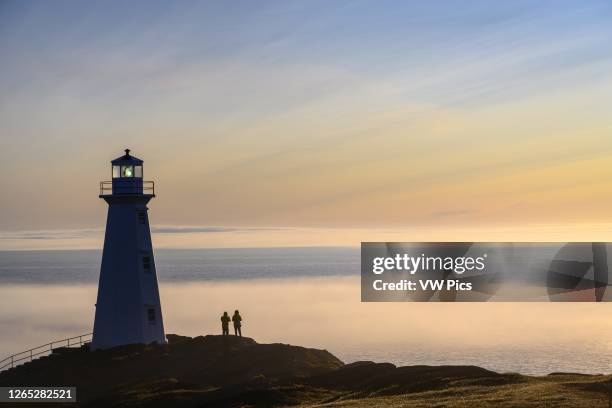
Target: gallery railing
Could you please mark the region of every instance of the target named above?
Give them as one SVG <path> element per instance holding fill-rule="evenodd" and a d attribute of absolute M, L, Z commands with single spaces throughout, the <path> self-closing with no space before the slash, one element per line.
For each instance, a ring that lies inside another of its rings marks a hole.
<path fill-rule="evenodd" d="M 129 180 L 100 181 L 100 196 L 121 195 L 155 195 L 154 181 L 146 181 L 129 179 Z"/>

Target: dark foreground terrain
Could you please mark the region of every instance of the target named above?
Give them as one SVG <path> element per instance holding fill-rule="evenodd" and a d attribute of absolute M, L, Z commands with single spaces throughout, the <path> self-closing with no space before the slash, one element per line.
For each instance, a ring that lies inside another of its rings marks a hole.
<path fill-rule="evenodd" d="M 346 365 L 327 351 L 280 344 L 259 344 L 248 338 L 210 336 L 193 338 L 168 335 L 169 345 L 131 345 L 103 351 L 90 352 L 85 349 L 68 349 L 0 374 L 0 386 L 77 386 L 79 406 L 88 407 L 120 406 L 125 407 L 153 406 L 176 407 L 265 407 L 269 406 L 352 407 L 388 406 L 393 407 L 461 407 L 487 406 L 508 407 L 608 407 L 611 376 L 591 376 L 575 374 L 554 374 L 544 377 L 529 377 L 516 374 L 499 374 L 476 366 L 417 366 L 397 367 L 388 363 L 359 362 Z"/>

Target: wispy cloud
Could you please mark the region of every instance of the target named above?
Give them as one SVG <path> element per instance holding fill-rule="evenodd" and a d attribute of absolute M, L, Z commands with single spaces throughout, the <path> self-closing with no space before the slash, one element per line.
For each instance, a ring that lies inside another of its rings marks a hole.
<path fill-rule="evenodd" d="M 51 240 L 74 239 L 88 238 L 98 236 L 104 232 L 102 230 L 92 229 L 76 229 L 72 230 L 55 230 L 33 231 L 0 231 L 0 240 Z"/>
<path fill-rule="evenodd" d="M 278 231 L 287 230 L 290 228 L 275 228 L 253 227 L 151 227 L 151 233 L 170 234 L 182 234 L 205 233 L 226 233 L 247 232 L 270 231 Z"/>

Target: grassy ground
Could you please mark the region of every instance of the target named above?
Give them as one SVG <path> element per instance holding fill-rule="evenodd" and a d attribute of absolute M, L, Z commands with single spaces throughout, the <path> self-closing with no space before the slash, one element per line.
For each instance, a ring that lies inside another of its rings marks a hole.
<path fill-rule="evenodd" d="M 354 398 L 349 394 L 345 394 L 332 401 L 301 405 L 305 407 L 406 407 L 414 408 L 451 407 L 574 407 L 594 408 L 598 407 L 607 408 L 611 406 L 609 395 L 611 376 L 598 376 L 565 375 L 561 376 L 535 377 L 527 377 L 525 382 L 505 385 L 461 387 L 441 390 L 390 396 L 362 397 Z"/>
<path fill-rule="evenodd" d="M 508 373 L 502 374 L 474 366 L 412 366 L 398 367 L 388 363 L 361 362 L 344 364 L 327 351 L 280 344 L 260 344 L 249 338 L 210 336 L 193 338 L 169 335 L 169 345 L 130 345 L 107 350 L 90 352 L 86 348 L 65 350 L 4 372 L 0 373 L 0 386 L 77 386 L 78 406 L 91 408 L 168 406 L 186 408 L 209 407 L 347 407 L 579 407 L 611 408 L 612 376 L 569 374 L 556 374 L 540 377 L 531 377 Z"/>

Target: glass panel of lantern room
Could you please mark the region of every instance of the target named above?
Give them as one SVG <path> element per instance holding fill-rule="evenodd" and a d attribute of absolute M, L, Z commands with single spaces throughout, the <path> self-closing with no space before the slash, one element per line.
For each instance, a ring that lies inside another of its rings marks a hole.
<path fill-rule="evenodd" d="M 134 170 L 133 166 L 129 165 L 127 166 L 121 166 L 121 177 L 124 178 L 129 178 L 134 177 Z"/>
<path fill-rule="evenodd" d="M 142 166 L 138 165 L 139 166 L 135 166 L 135 177 L 140 178 L 144 177 L 143 176 L 143 170 Z"/>
<path fill-rule="evenodd" d="M 119 178 L 120 176 L 120 166 L 116 165 L 113 165 L 112 168 L 112 178 Z"/>

